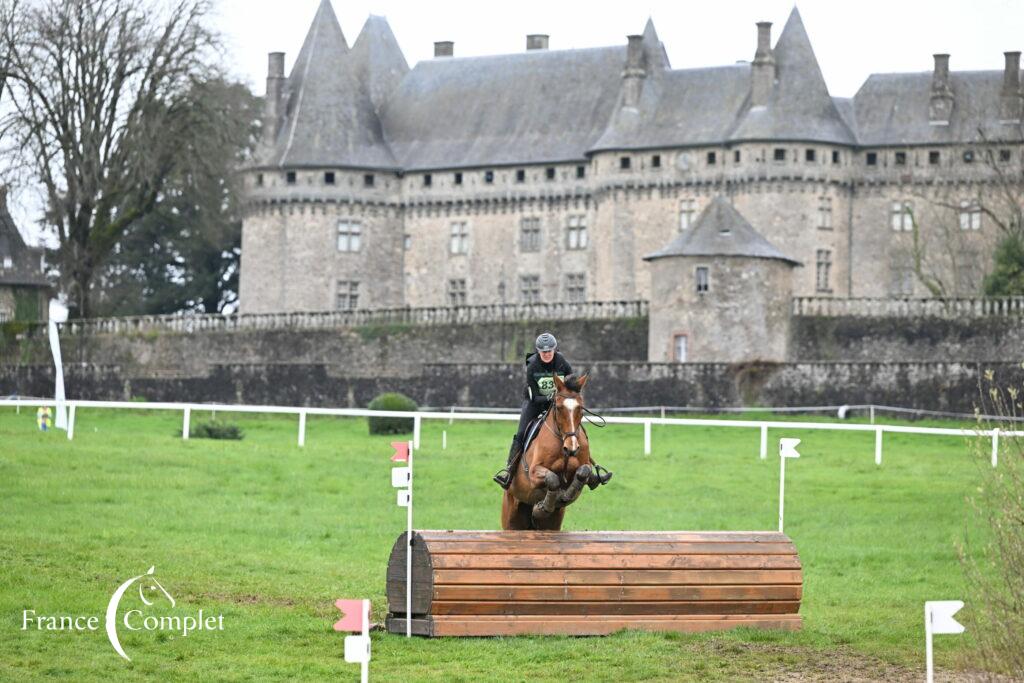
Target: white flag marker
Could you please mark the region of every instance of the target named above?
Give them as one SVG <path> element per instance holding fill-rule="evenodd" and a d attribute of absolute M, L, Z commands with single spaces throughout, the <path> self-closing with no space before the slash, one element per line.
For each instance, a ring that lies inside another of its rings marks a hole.
<path fill-rule="evenodd" d="M 407 489 L 403 489 L 398 491 L 397 490 L 397 495 L 396 502 L 399 507 L 409 507 L 411 503 L 411 491 Z"/>
<path fill-rule="evenodd" d="M 370 600 L 362 600 L 362 635 L 347 636 L 344 640 L 344 661 L 351 663 L 361 663 L 361 683 L 368 683 L 368 667 L 371 656 L 371 642 L 369 634 L 369 618 Z"/>
<path fill-rule="evenodd" d="M 397 467 L 392 469 L 392 486 L 398 488 L 407 486 L 411 480 L 410 467 Z"/>
<path fill-rule="evenodd" d="M 933 661 L 932 637 L 936 634 L 962 634 L 966 628 L 952 617 L 965 605 L 963 601 L 956 600 L 954 601 L 926 601 L 925 606 L 926 654 L 926 677 L 927 683 L 933 683 L 934 670 Z"/>
<path fill-rule="evenodd" d="M 796 451 L 796 446 L 800 443 L 800 439 L 794 438 L 781 438 L 779 442 L 780 464 L 779 514 L 779 532 L 783 533 L 784 499 L 785 463 L 787 458 L 799 458 L 800 454 Z"/>

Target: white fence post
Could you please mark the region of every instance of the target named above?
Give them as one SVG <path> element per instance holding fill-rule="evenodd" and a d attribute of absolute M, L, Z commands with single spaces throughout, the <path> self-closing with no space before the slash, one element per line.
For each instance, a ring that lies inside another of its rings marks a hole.
<path fill-rule="evenodd" d="M 76 405 L 72 403 L 69 407 L 68 415 L 67 436 L 68 440 L 72 440 L 73 438 L 75 419 Z"/>
<path fill-rule="evenodd" d="M 875 409 L 874 405 L 870 405 L 869 408 L 870 419 L 870 423 L 873 424 L 875 423 Z"/>
<path fill-rule="evenodd" d="M 760 430 L 760 459 L 766 459 L 767 455 L 767 431 L 768 429 L 767 424 L 762 423 Z"/>
<path fill-rule="evenodd" d="M 649 420 L 644 422 L 644 455 L 651 455 L 651 423 Z"/>
<path fill-rule="evenodd" d="M 999 428 L 995 428 L 992 432 L 992 441 L 991 464 L 993 468 L 997 468 L 998 460 Z"/>
<path fill-rule="evenodd" d="M 414 418 L 414 433 L 413 444 L 414 448 L 419 449 L 420 447 L 421 424 L 422 418 L 417 414 Z"/>
<path fill-rule="evenodd" d="M 446 450 L 447 445 L 446 430 L 442 430 L 442 450 Z"/>
<path fill-rule="evenodd" d="M 304 447 L 305 442 L 306 422 L 306 413 L 304 410 L 299 413 L 298 447 Z"/>
<path fill-rule="evenodd" d="M 876 429 L 875 450 L 875 464 L 880 466 L 882 463 L 882 437 L 883 431 L 881 427 Z"/>
<path fill-rule="evenodd" d="M 183 440 L 188 440 L 190 431 L 190 408 L 186 407 L 183 412 L 183 419 L 182 436 Z"/>

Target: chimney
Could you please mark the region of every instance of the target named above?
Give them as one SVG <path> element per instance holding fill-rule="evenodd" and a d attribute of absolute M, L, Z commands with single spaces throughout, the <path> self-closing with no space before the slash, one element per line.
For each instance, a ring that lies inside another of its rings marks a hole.
<path fill-rule="evenodd" d="M 934 66 L 929 113 L 929 120 L 931 125 L 948 125 L 949 123 L 954 100 L 949 78 L 949 54 L 934 54 Z"/>
<path fill-rule="evenodd" d="M 549 35 L 545 34 L 529 34 L 527 37 L 527 41 L 526 48 L 528 51 L 533 50 L 547 50 L 549 45 Z"/>
<path fill-rule="evenodd" d="M 452 57 L 454 53 L 454 41 L 438 41 L 434 43 L 434 58 L 443 57 Z"/>
<path fill-rule="evenodd" d="M 268 70 L 263 117 L 263 128 L 261 136 L 261 142 L 268 146 L 273 144 L 282 118 L 282 99 L 284 84 L 284 52 L 270 52 L 268 56 Z"/>
<path fill-rule="evenodd" d="M 623 99 L 623 106 L 634 108 L 638 106 L 644 80 L 647 74 L 646 59 L 642 43 L 643 35 L 628 35 L 627 58 L 625 68 L 622 74 L 624 82 Z"/>
<path fill-rule="evenodd" d="M 1004 52 L 1005 61 L 1004 77 L 1000 100 L 1000 122 L 1006 124 L 1017 124 L 1021 122 L 1022 108 L 1022 95 L 1020 85 L 1020 60 L 1021 52 Z"/>
<path fill-rule="evenodd" d="M 770 44 L 772 22 L 756 22 L 758 32 L 757 47 L 751 67 L 751 106 L 763 106 L 767 105 L 776 77 L 775 61 Z"/>

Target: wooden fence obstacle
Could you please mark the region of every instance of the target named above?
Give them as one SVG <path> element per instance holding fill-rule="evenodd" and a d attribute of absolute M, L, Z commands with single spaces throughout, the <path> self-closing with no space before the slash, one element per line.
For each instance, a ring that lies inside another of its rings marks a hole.
<path fill-rule="evenodd" d="M 692 632 L 747 627 L 795 630 L 801 628 L 802 569 L 794 544 L 785 534 L 775 532 L 523 531 L 423 531 L 413 533 L 412 633 L 427 636 L 488 636 L 534 634 L 602 635 L 625 629 Z M 406 633 L 406 541 L 404 532 L 394 543 L 387 570 L 388 632 Z"/>

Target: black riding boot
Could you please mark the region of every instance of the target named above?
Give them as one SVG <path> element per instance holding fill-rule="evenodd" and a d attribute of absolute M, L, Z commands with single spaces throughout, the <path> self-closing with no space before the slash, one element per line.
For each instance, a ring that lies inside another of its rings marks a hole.
<path fill-rule="evenodd" d="M 521 446 L 520 438 L 517 434 L 513 439 L 510 449 L 506 466 L 500 470 L 493 478 L 503 489 L 507 490 L 511 484 L 514 477 L 513 470 L 517 459 L 520 454 Z"/>

